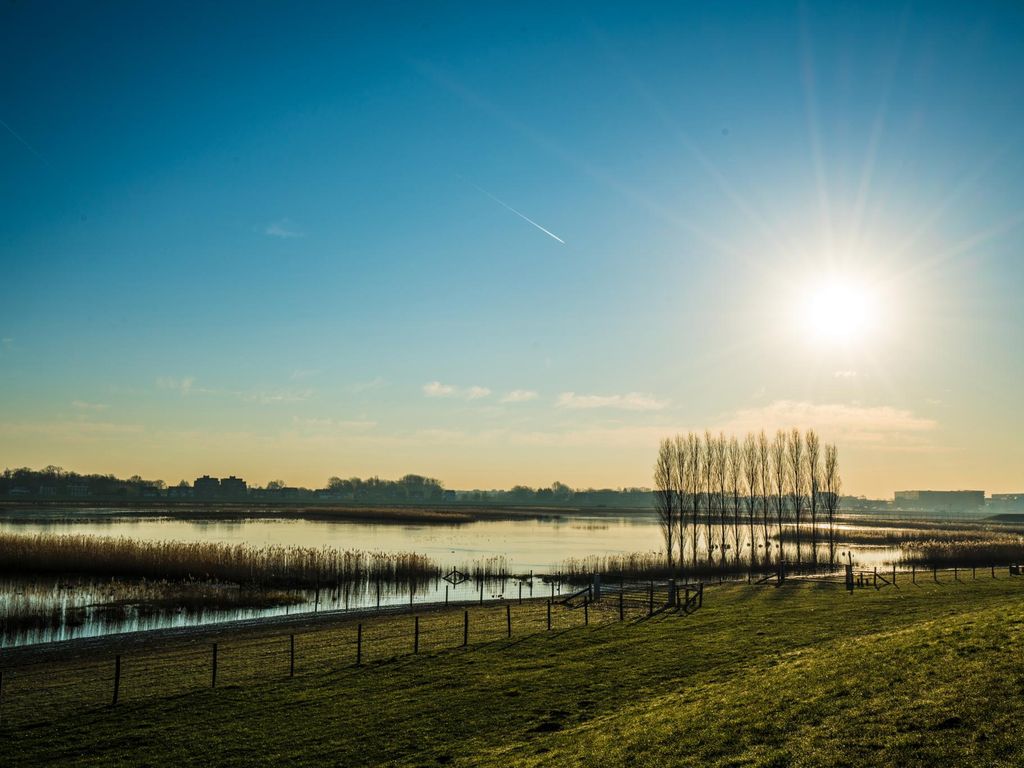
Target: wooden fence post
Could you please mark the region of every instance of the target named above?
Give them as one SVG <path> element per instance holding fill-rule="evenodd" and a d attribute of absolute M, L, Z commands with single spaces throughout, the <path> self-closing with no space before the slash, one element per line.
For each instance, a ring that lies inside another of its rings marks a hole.
<path fill-rule="evenodd" d="M 916 585 L 916 564 L 912 564 L 912 583 Z"/>
<path fill-rule="evenodd" d="M 651 582 L 649 586 L 649 616 L 653 615 L 654 607 L 654 591 L 653 582 Z"/>
<path fill-rule="evenodd" d="M 211 688 L 215 688 L 217 679 L 218 655 L 218 645 L 215 641 L 212 646 L 212 659 L 211 682 Z"/>
<path fill-rule="evenodd" d="M 119 654 L 115 656 L 115 671 L 113 692 L 112 705 L 117 705 L 119 697 L 119 690 L 121 674 L 121 656 Z"/>
<path fill-rule="evenodd" d="M 704 587 L 703 583 L 700 583 L 699 588 L 698 596 L 699 600 L 698 601 L 698 608 L 702 607 L 703 603 L 703 587 Z"/>
<path fill-rule="evenodd" d="M 959 581 L 958 574 L 958 566 L 954 566 L 954 579 L 955 581 Z"/>
<path fill-rule="evenodd" d="M 878 587 L 878 583 L 877 580 L 878 578 L 877 567 L 874 567 L 873 574 L 873 586 L 877 591 Z"/>
<path fill-rule="evenodd" d="M 994 565 L 995 564 L 991 565 L 991 574 L 992 578 L 995 578 Z"/>
<path fill-rule="evenodd" d="M 362 625 L 360 622 L 357 626 L 357 645 L 356 666 L 361 666 L 362 644 Z"/>
<path fill-rule="evenodd" d="M 379 612 L 380 608 L 380 601 L 381 597 L 380 586 L 380 582 L 379 577 L 376 583 L 376 608 Z"/>
<path fill-rule="evenodd" d="M 547 602 L 547 630 L 550 631 L 551 629 L 551 602 L 550 598 Z"/>
<path fill-rule="evenodd" d="M 449 602 L 449 587 L 446 583 L 445 590 L 445 605 L 447 606 Z"/>
<path fill-rule="evenodd" d="M 506 604 L 507 633 L 508 638 L 511 638 L 512 634 L 512 629 L 511 608 L 510 604 Z"/>
<path fill-rule="evenodd" d="M 294 676 L 295 668 L 295 635 L 290 633 L 290 669 L 289 676 L 292 677 Z"/>
<path fill-rule="evenodd" d="M 620 588 L 619 601 L 619 618 L 620 622 L 624 620 L 624 593 Z"/>
<path fill-rule="evenodd" d="M 418 653 L 419 647 L 419 637 L 420 633 L 419 622 L 419 618 L 417 615 L 414 619 L 414 653 Z"/>
<path fill-rule="evenodd" d="M 464 611 L 463 643 L 463 647 L 466 647 L 468 644 L 469 628 L 469 614 L 468 609 Z"/>
<path fill-rule="evenodd" d="M 895 586 L 897 582 L 897 573 L 896 566 L 894 563 L 892 570 L 892 584 Z"/>
<path fill-rule="evenodd" d="M 588 608 L 589 604 L 589 600 L 585 598 L 584 603 L 584 608 L 585 626 L 589 626 L 589 612 Z"/>
<path fill-rule="evenodd" d="M 523 585 L 521 581 L 519 583 L 519 590 L 518 601 L 521 606 L 522 603 L 522 589 Z"/>

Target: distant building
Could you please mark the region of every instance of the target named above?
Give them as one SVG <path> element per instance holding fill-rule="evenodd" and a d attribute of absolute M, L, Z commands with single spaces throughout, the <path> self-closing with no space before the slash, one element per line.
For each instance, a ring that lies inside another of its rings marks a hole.
<path fill-rule="evenodd" d="M 1024 511 L 1024 493 L 1003 493 L 999 494 L 993 493 L 990 498 L 989 505 L 990 509 L 998 513 L 1007 512 L 1015 512 Z"/>
<path fill-rule="evenodd" d="M 983 490 L 936 491 L 928 490 L 895 491 L 894 505 L 906 510 L 916 510 L 932 512 L 958 513 L 976 511 L 983 507 L 985 503 L 985 495 Z"/>
<path fill-rule="evenodd" d="M 194 481 L 193 488 L 195 498 L 200 499 L 213 499 L 218 497 L 220 493 L 220 480 L 219 480 L 208 475 L 204 475 Z"/>
<path fill-rule="evenodd" d="M 247 485 L 245 481 L 232 475 L 227 478 L 220 479 L 220 496 L 227 498 L 236 498 L 247 495 Z"/>
<path fill-rule="evenodd" d="M 139 486 L 139 495 L 145 498 L 158 498 L 160 495 L 160 489 L 154 484 L 143 484 Z"/>
<path fill-rule="evenodd" d="M 173 486 L 168 488 L 166 494 L 168 498 L 192 498 L 194 495 L 194 488 L 186 485 L 187 486 Z"/>
<path fill-rule="evenodd" d="M 442 492 L 442 500 L 446 502 L 455 502 L 457 499 L 457 495 L 455 490 L 447 489 Z"/>
<path fill-rule="evenodd" d="M 89 487 L 87 483 L 70 483 L 67 487 L 67 495 L 70 497 L 81 498 L 89 495 Z"/>
<path fill-rule="evenodd" d="M 226 478 L 218 479 L 205 474 L 203 477 L 196 479 L 193 485 L 193 496 L 198 499 L 234 499 L 246 496 L 247 492 L 247 486 L 244 480 L 233 475 Z"/>

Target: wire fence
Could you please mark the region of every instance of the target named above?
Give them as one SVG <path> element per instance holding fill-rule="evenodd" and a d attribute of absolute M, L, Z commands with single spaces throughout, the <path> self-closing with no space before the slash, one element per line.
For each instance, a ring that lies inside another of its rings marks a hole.
<path fill-rule="evenodd" d="M 621 584 L 595 592 L 593 587 L 551 599 L 456 605 L 420 605 L 405 613 L 389 612 L 310 627 L 253 629 L 234 633 L 212 626 L 183 639 L 137 646 L 108 644 L 101 655 L 67 660 L 34 657 L 23 648 L 0 656 L 0 727 L 51 724 L 72 711 L 104 708 L 183 695 L 203 689 L 260 685 L 293 677 L 349 671 L 357 675 L 362 668 L 402 656 L 443 652 L 598 624 L 641 620 L 671 608 L 688 614 L 704 603 L 702 585 Z"/>

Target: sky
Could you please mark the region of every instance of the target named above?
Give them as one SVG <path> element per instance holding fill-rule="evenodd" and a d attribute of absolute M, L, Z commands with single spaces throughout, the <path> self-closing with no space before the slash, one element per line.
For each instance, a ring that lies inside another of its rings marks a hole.
<path fill-rule="evenodd" d="M 102 3 L 3 3 L 0 23 L 0 463 L 181 480 L 207 473 L 317 487 L 331 476 L 429 474 L 454 489 L 566 483 L 579 487 L 649 486 L 658 440 L 674 433 L 811 427 L 838 446 L 845 492 L 881 498 L 906 487 L 1024 492 L 1024 307 L 1024 6 L 1012 3 Z"/>

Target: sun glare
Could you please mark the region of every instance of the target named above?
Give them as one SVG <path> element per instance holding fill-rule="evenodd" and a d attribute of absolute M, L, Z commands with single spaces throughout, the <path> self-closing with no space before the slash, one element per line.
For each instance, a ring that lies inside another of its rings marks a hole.
<path fill-rule="evenodd" d="M 868 287 L 855 279 L 835 276 L 808 285 L 802 298 L 800 324 L 809 339 L 818 343 L 829 344 L 852 345 L 865 341 L 875 326 L 877 319 L 877 310 L 872 293 Z"/>

